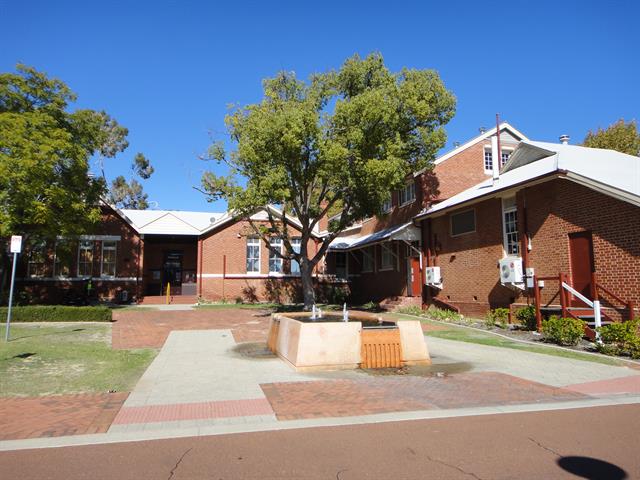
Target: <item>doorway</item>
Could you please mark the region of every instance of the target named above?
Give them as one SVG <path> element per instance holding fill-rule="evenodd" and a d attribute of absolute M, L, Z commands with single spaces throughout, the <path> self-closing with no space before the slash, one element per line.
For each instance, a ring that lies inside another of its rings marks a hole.
<path fill-rule="evenodd" d="M 594 261 L 592 235 L 590 231 L 584 231 L 569 234 L 570 263 L 572 283 L 573 288 L 587 298 L 594 298 L 592 280 L 592 274 L 595 270 L 594 265 Z M 583 302 L 573 296 L 571 302 L 572 306 L 584 306 Z"/>
<path fill-rule="evenodd" d="M 420 265 L 420 254 L 414 250 L 415 246 L 413 248 L 407 244 L 407 296 L 419 296 L 422 292 L 422 277 Z"/>
<path fill-rule="evenodd" d="M 171 286 L 171 293 L 174 295 L 181 295 L 182 275 L 182 269 L 183 251 L 167 251 L 164 255 L 162 285 L 163 293 L 166 294 L 167 283 Z"/>

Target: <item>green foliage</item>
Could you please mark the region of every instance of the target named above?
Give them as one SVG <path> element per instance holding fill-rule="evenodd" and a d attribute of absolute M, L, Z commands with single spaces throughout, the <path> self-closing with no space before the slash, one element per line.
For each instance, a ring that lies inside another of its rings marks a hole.
<path fill-rule="evenodd" d="M 537 330 L 536 318 L 536 314 L 535 305 L 529 305 L 516 311 L 515 315 L 518 322 L 528 330 L 533 331 Z"/>
<path fill-rule="evenodd" d="M 576 345 L 584 334 L 585 322 L 579 319 L 571 318 L 561 318 L 557 316 L 551 316 L 548 320 L 544 320 L 542 324 L 542 331 L 546 339 L 551 341 L 560 345 Z"/>
<path fill-rule="evenodd" d="M 99 200 L 105 189 L 104 179 L 88 177 L 89 161 L 93 154 L 111 158 L 127 147 L 126 137 L 128 132 L 106 113 L 87 109 L 68 112 L 68 106 L 77 96 L 60 80 L 50 78 L 31 67 L 17 65 L 17 73 L 0 73 L 0 237 L 17 234 L 54 238 L 59 235 L 71 235 L 83 232 L 100 219 Z"/>
<path fill-rule="evenodd" d="M 605 354 L 614 355 L 627 355 L 633 358 L 640 358 L 640 317 L 632 321 L 613 323 L 599 328 L 600 337 L 601 343 L 597 345 L 598 350 Z"/>
<path fill-rule="evenodd" d="M 312 304 L 311 272 L 326 253 L 329 243 L 347 226 L 356 220 L 378 214 L 390 190 L 400 187 L 412 171 L 430 166 L 438 150 L 444 146 L 446 137 L 443 127 L 455 114 L 455 97 L 448 91 L 435 71 L 405 69 L 394 74 L 387 69 L 380 54 L 372 54 L 363 59 L 357 56 L 347 59 L 340 69 L 314 75 L 305 83 L 289 71 L 263 81 L 264 96 L 261 102 L 234 109 L 226 118 L 227 129 L 236 148 L 228 155 L 220 141 L 211 145 L 206 157 L 228 167 L 227 176 L 206 172 L 202 179 L 203 190 L 211 201 L 224 197 L 231 209 L 245 218 L 266 205 L 279 205 L 286 216 L 296 216 L 300 223 L 301 249 L 299 253 L 292 249 L 284 223 L 270 215 L 268 227 L 253 225 L 266 244 L 271 235 L 283 236 L 284 253 L 274 252 L 286 258 L 300 260 L 305 304 Z M 306 246 L 318 221 L 328 213 L 339 214 L 317 252 L 307 252 Z"/>
<path fill-rule="evenodd" d="M 623 118 L 605 129 L 600 128 L 595 132 L 589 131 L 586 136 L 583 142 L 583 146 L 595 148 L 611 149 L 631 155 L 640 156 L 640 135 L 635 121 L 625 122 Z"/>
<path fill-rule="evenodd" d="M 121 174 L 112 181 L 110 189 L 110 202 L 120 208 L 125 208 L 142 210 L 147 209 L 149 205 L 147 201 L 148 195 L 144 193 L 142 185 L 133 177 L 128 181 Z M 155 170 L 151 165 L 149 160 L 141 153 L 137 153 L 132 163 L 132 173 L 144 180 L 149 179 Z"/>
<path fill-rule="evenodd" d="M 426 311 L 426 316 L 432 319 L 445 322 L 460 323 L 464 323 L 464 317 L 460 314 L 452 310 L 432 308 Z"/>
<path fill-rule="evenodd" d="M 380 303 L 372 301 L 369 301 L 361 306 L 361 309 L 368 311 L 377 312 L 381 311 Z"/>
<path fill-rule="evenodd" d="M 425 312 L 421 307 L 414 305 L 404 305 L 406 306 L 401 306 L 394 310 L 398 313 L 416 316 L 425 316 Z"/>
<path fill-rule="evenodd" d="M 498 325 L 502 328 L 505 328 L 508 320 L 509 314 L 509 308 L 495 308 L 497 309 L 490 310 L 485 317 L 485 326 L 491 328 L 496 325 Z"/>
<path fill-rule="evenodd" d="M 105 306 L 98 306 L 80 307 L 52 305 L 54 306 L 18 306 L 12 308 L 12 321 L 19 322 L 108 322 L 112 321 L 112 310 Z M 7 314 L 7 307 L 0 307 L 0 318 L 6 318 Z"/>

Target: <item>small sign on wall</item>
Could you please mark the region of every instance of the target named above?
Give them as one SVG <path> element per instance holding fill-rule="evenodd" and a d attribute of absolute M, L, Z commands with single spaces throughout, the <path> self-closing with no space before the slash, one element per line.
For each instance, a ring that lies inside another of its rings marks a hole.
<path fill-rule="evenodd" d="M 15 235 L 11 237 L 10 249 L 10 253 L 21 253 L 22 237 L 22 236 Z"/>

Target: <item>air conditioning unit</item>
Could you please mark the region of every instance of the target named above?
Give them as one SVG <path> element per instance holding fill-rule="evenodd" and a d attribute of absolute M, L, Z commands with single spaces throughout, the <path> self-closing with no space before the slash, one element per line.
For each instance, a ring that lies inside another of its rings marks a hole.
<path fill-rule="evenodd" d="M 425 267 L 425 285 L 431 286 L 439 288 L 442 288 L 442 284 L 441 273 L 440 267 L 435 266 L 433 267 Z"/>
<path fill-rule="evenodd" d="M 507 257 L 499 260 L 500 270 L 500 281 L 502 285 L 523 287 L 525 279 L 523 271 L 523 267 L 522 258 L 518 257 Z"/>

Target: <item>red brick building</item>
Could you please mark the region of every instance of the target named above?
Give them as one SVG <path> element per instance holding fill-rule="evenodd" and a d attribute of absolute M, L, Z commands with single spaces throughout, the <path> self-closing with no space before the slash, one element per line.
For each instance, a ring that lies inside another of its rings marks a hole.
<path fill-rule="evenodd" d="M 439 303 L 448 304 L 466 314 L 482 316 L 489 308 L 506 307 L 515 302 L 533 301 L 536 284 L 540 286 L 540 305 L 549 309 L 557 309 L 561 303 L 560 278 L 589 300 L 600 299 L 605 315 L 613 319 L 626 319 L 632 316 L 632 309 L 640 300 L 640 158 L 612 151 L 561 144 L 524 141 L 519 144 L 498 176 L 480 183 L 430 207 L 416 217 L 422 231 L 424 267 L 436 267 L 435 277 L 441 277 L 441 283 L 433 282 L 424 289 L 424 304 Z M 566 297 L 567 307 L 584 308 L 585 304 L 570 292 Z"/>
<path fill-rule="evenodd" d="M 32 301 L 42 303 L 76 303 L 88 300 L 143 301 L 157 303 L 166 301 L 167 291 L 172 302 L 193 303 L 199 297 L 209 300 L 290 301 L 299 299 L 299 267 L 274 255 L 254 233 L 247 220 L 238 219 L 227 213 L 144 210 L 122 210 L 103 206 L 103 222 L 96 229 L 96 233 L 69 239 L 61 238 L 27 247 L 18 270 L 19 289 Z M 343 282 L 334 283 L 317 271 L 319 298 L 330 297 L 333 289 L 344 289 Z M 289 236 L 294 244 L 300 240 L 295 220 L 289 219 Z M 251 220 L 256 223 L 267 222 L 267 214 L 263 211 L 252 216 Z M 280 239 L 274 237 L 272 246 L 283 247 Z M 308 249 L 311 253 L 317 247 L 315 241 L 311 241 Z M 277 209 L 271 208 L 273 216 L 279 217 Z"/>
<path fill-rule="evenodd" d="M 433 169 L 416 172 L 407 181 L 406 187 L 399 191 L 390 192 L 388 207 L 384 215 L 367 219 L 361 223 L 351 227 L 333 242 L 327 260 L 327 271 L 350 281 L 353 302 L 372 301 L 395 304 L 399 303 L 421 305 L 423 290 L 421 262 L 423 243 L 419 224 L 414 217 L 433 204 L 447 199 L 464 190 L 485 180 L 492 175 L 493 155 L 491 148 L 491 139 L 496 137 L 496 128 L 482 131 L 479 135 L 436 159 Z M 500 165 L 504 164 L 519 142 L 527 137 L 507 123 L 501 123 L 500 128 L 501 154 Z"/>

